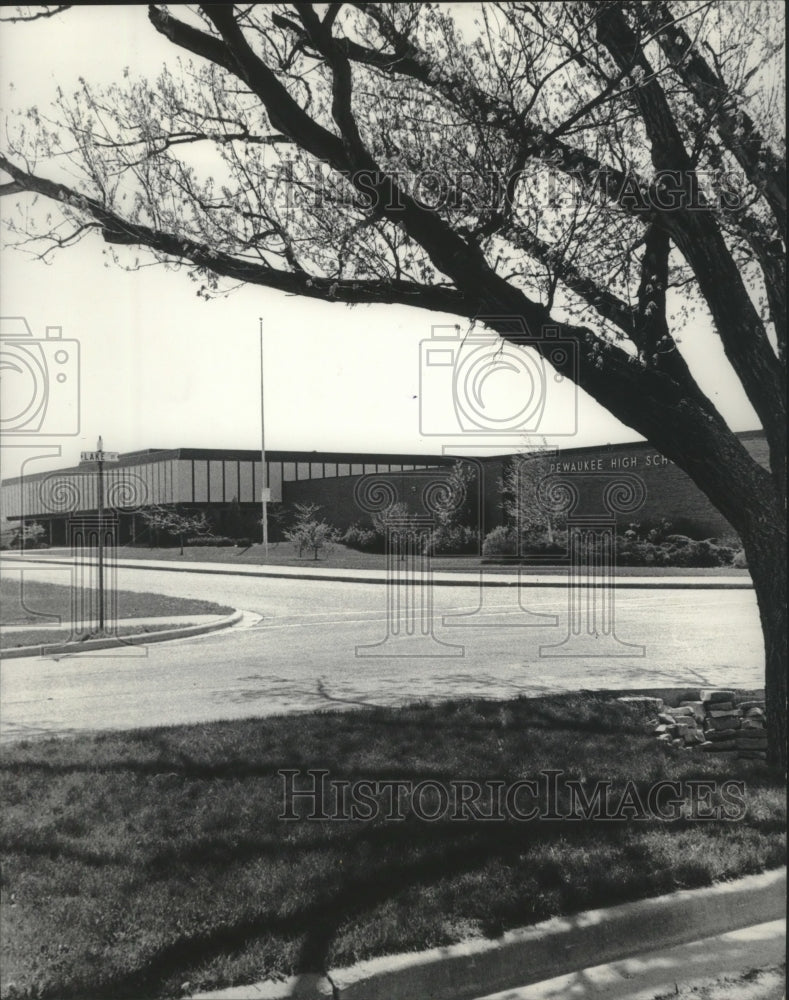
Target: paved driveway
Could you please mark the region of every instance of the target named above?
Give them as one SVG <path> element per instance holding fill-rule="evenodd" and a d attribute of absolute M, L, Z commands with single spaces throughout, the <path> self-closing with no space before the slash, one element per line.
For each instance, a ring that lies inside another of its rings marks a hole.
<path fill-rule="evenodd" d="M 147 647 L 63 657 L 7 660 L 2 671 L 0 738 L 110 728 L 121 728 L 375 704 L 393 705 L 415 700 L 470 696 L 498 698 L 584 688 L 734 685 L 759 688 L 763 682 L 763 648 L 753 590 L 621 589 L 616 594 L 615 634 L 630 647 L 588 637 L 579 649 L 560 645 L 568 630 L 568 594 L 564 588 L 486 588 L 481 609 L 474 588 L 451 586 L 434 587 L 432 609 L 419 593 L 412 594 L 417 610 L 417 635 L 380 645 L 393 623 L 403 621 L 403 608 L 386 603 L 407 597 L 401 590 L 379 584 L 222 576 L 121 567 L 117 585 L 123 589 L 213 600 L 249 611 L 241 628 Z M 38 580 L 68 582 L 68 568 L 26 566 L 24 573 Z M 601 609 L 588 588 L 578 592 L 585 613 Z M 19 575 L 18 567 L 4 563 L 3 576 Z"/>

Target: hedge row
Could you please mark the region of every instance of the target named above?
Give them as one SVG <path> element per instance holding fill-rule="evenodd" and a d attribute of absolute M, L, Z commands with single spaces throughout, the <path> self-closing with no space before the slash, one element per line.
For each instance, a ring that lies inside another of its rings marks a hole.
<path fill-rule="evenodd" d="M 708 567 L 731 566 L 735 568 L 748 568 L 742 548 L 720 543 L 717 539 L 694 540 L 687 536 L 675 534 L 667 535 L 659 542 L 640 537 L 632 530 L 616 537 L 616 561 L 619 566 Z M 541 560 L 550 555 L 567 556 L 567 531 L 556 531 L 551 539 L 525 539 L 518 554 L 516 534 L 512 528 L 499 526 L 487 535 L 483 544 L 483 556 L 490 558 L 520 555 L 527 560 L 531 556 L 539 556 Z M 592 546 L 591 552 L 597 552 L 600 546 Z"/>

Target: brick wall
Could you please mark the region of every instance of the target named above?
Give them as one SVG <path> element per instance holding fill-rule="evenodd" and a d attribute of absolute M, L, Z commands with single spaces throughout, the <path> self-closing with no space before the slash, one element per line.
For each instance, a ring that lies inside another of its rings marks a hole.
<path fill-rule="evenodd" d="M 673 531 L 699 537 L 720 537 L 734 534 L 733 529 L 683 471 L 659 454 L 651 444 L 641 443 L 564 450 L 550 460 L 564 476 L 573 478 L 579 488 L 580 500 L 575 513 L 596 513 L 604 510 L 601 504 L 601 485 L 615 481 L 618 472 L 635 474 L 641 479 L 646 490 L 646 498 L 642 507 L 631 514 L 618 515 L 621 529 L 633 520 L 645 524 L 665 519 L 672 523 Z M 295 503 L 315 503 L 321 506 L 320 517 L 341 530 L 353 523 L 370 524 L 370 516 L 355 503 L 354 490 L 359 477 L 347 477 L 283 483 L 283 504 L 290 507 Z M 464 521 L 478 524 L 479 493 L 484 514 L 483 529 L 485 533 L 503 521 L 498 483 L 505 471 L 507 456 L 485 460 L 482 489 L 472 486 Z M 405 473 L 380 474 L 394 486 L 398 499 L 406 502 L 416 513 L 424 510 L 419 501 L 425 473 Z M 768 446 L 762 432 L 750 432 L 740 436 L 749 451 L 763 466 L 768 467 Z M 440 478 L 442 473 L 437 469 L 433 478 Z"/>

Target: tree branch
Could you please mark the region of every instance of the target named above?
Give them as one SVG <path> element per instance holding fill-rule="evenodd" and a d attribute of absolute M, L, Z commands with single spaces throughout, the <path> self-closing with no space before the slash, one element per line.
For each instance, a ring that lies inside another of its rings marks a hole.
<path fill-rule="evenodd" d="M 0 22 L 12 23 L 29 22 L 39 19 L 52 17 L 69 9 L 75 5 L 54 5 L 51 10 L 49 5 L 43 5 L 44 9 L 28 15 L 24 14 L 20 14 L 6 17 L 0 17 Z M 22 10 L 22 7 L 18 5 L 17 10 Z"/>
<path fill-rule="evenodd" d="M 710 310 L 727 357 L 738 376 L 750 402 L 760 418 L 769 442 L 774 469 L 782 468 L 786 449 L 786 391 L 782 367 L 770 343 L 763 325 L 712 212 L 704 209 L 660 212 L 662 223 L 691 266 Z M 661 85 L 655 76 L 636 35 L 626 20 L 618 3 L 607 3 L 600 6 L 597 27 L 598 37 L 621 70 L 634 65 L 644 73 L 645 82 L 633 92 L 650 141 L 652 160 L 657 171 L 675 171 L 687 198 L 692 197 L 695 173 Z"/>
<path fill-rule="evenodd" d="M 675 19 L 664 2 L 639 7 L 640 16 L 655 34 L 674 70 L 693 96 L 697 103 L 707 114 L 722 140 L 745 172 L 749 181 L 762 191 L 775 216 L 782 236 L 786 239 L 786 195 L 787 185 L 786 164 L 779 159 L 761 134 L 750 116 L 736 101 L 733 93 L 720 76 L 706 61 L 681 25 Z"/>
<path fill-rule="evenodd" d="M 338 280 L 311 275 L 304 271 L 294 272 L 280 270 L 260 263 L 243 260 L 179 235 L 163 232 L 142 224 L 130 222 L 104 206 L 98 201 L 63 185 L 24 171 L 0 153 L 0 169 L 10 174 L 18 190 L 39 194 L 81 212 L 92 219 L 107 243 L 144 246 L 166 257 L 188 261 L 197 267 L 210 270 L 223 277 L 311 298 L 355 304 L 397 303 L 435 311 L 466 315 L 470 311 L 466 295 L 451 288 L 406 281 L 386 281 Z"/>

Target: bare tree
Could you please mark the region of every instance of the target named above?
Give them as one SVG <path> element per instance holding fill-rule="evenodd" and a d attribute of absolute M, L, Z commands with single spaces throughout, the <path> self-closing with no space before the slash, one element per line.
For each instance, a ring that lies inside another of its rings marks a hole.
<path fill-rule="evenodd" d="M 184 513 L 176 508 L 163 507 L 154 505 L 140 510 L 140 515 L 154 538 L 162 531 L 174 538 L 178 539 L 181 555 L 183 555 L 185 540 L 191 536 L 208 537 L 212 532 L 205 512 Z"/>
<path fill-rule="evenodd" d="M 320 505 L 313 503 L 294 504 L 295 516 L 294 524 L 284 531 L 285 538 L 293 544 L 300 558 L 305 550 L 311 552 L 314 560 L 317 560 L 321 552 L 328 552 L 332 550 L 336 532 L 326 521 L 317 521 L 317 515 L 321 509 Z"/>
<path fill-rule="evenodd" d="M 188 268 L 209 295 L 222 277 L 316 298 L 351 303 L 401 303 L 483 321 L 502 337 L 535 351 L 685 471 L 740 534 L 754 583 L 765 639 L 769 759 L 785 762 L 786 636 L 785 531 L 785 293 L 786 181 L 783 117 L 783 25 L 773 3 L 605 2 L 593 3 L 490 3 L 474 6 L 419 3 L 203 5 L 191 9 L 149 5 L 151 27 L 196 61 L 179 73 L 166 66 L 157 80 L 121 79 L 101 93 L 86 82 L 77 95 L 60 95 L 50 116 L 36 111 L 8 135 L 0 166 L 10 178 L 0 191 L 44 196 L 58 212 L 49 229 L 30 232 L 29 199 L 21 200 L 16 235 L 43 254 L 98 231 L 107 243 L 146 247 L 159 261 Z M 770 469 L 754 461 L 695 379 L 681 348 L 699 322 L 710 323 L 767 436 Z M 551 324 L 574 350 L 551 352 L 540 335 Z"/>

